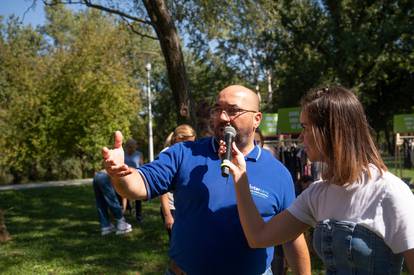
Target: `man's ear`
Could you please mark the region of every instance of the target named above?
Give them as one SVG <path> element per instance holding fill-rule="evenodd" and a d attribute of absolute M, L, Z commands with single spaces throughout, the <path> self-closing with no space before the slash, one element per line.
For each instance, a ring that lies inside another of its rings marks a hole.
<path fill-rule="evenodd" d="M 262 114 L 261 112 L 257 112 L 254 117 L 254 128 L 258 128 L 262 119 Z"/>

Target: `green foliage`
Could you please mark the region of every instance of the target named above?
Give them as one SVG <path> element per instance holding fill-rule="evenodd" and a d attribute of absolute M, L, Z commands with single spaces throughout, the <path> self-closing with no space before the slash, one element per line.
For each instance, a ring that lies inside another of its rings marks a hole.
<path fill-rule="evenodd" d="M 377 132 L 383 131 L 388 142 L 388 147 L 392 149 L 392 118 L 394 114 L 408 112 L 414 102 L 414 95 L 411 88 L 414 83 L 413 56 L 414 22 L 413 18 L 414 2 L 402 0 L 383 3 L 379 1 L 369 2 L 351 1 L 340 3 L 333 1 L 326 1 L 325 5 L 330 24 L 331 38 L 327 47 L 334 49 L 329 59 L 330 65 L 341 82 L 349 87 L 354 88 L 364 104 L 371 124 Z"/>
<path fill-rule="evenodd" d="M 95 170 L 100 168 L 100 152 L 102 147 L 110 144 L 109 138 L 115 130 L 121 130 L 126 138 L 142 132 L 144 121 L 137 116 L 141 100 L 135 73 L 140 71 L 136 69 L 137 63 L 131 56 L 136 57 L 142 49 L 124 26 L 96 11 L 73 13 L 61 7 L 57 10 L 47 9 L 49 21 L 40 33 L 30 28 L 21 26 L 15 21 L 11 21 L 2 29 L 0 77 L 0 110 L 1 144 L 5 149 L 0 156 L 0 168 L 3 182 L 9 179 L 7 173 L 12 173 L 14 182 L 30 180 L 41 180 L 91 176 Z M 44 37 L 47 33 L 48 40 L 54 41 L 54 45 L 47 44 Z M 139 65 L 143 66 L 144 60 L 140 60 Z"/>
<path fill-rule="evenodd" d="M 0 182 L 9 182 L 12 174 L 13 182 L 87 176 L 100 167 L 100 147 L 110 144 L 109 138 L 116 129 L 122 130 L 126 138 L 133 137 L 138 140 L 140 149 L 146 155 L 148 135 L 147 131 L 146 62 L 152 62 L 153 103 L 155 152 L 161 150 L 164 139 L 177 123 L 177 107 L 168 84 L 164 61 L 157 42 L 128 31 L 128 23 L 92 9 L 73 12 L 63 5 L 54 5 L 46 8 L 47 23 L 36 30 L 19 24 L 17 18 L 10 18 L 0 29 L 0 145 L 3 149 L 0 155 Z M 379 135 L 391 144 L 392 116 L 397 113 L 412 112 L 414 97 L 412 90 L 414 82 L 414 1 L 398 0 L 385 3 L 378 1 L 301 1 L 239 0 L 235 1 L 176 0 L 167 2 L 186 44 L 185 61 L 198 121 L 197 129 L 204 129 L 202 135 L 207 134 L 208 110 L 218 91 L 230 84 L 239 83 L 260 90 L 264 111 L 276 112 L 278 108 L 296 106 L 300 98 L 309 88 L 330 83 L 339 83 L 355 90 L 365 106 L 370 123 Z M 141 2 L 101 1 L 111 7 L 147 20 L 146 12 Z M 134 22 L 135 31 L 151 34 L 150 26 Z M 266 75 L 270 72 L 273 94 L 268 93 Z"/>
<path fill-rule="evenodd" d="M 42 37 L 29 27 L 23 28 L 16 20 L 12 20 L 5 28 L 1 30 L 3 36 L 0 66 L 1 82 L 0 99 L 0 130 L 0 145 L 4 148 L 0 158 L 0 164 L 3 170 L 7 167 L 11 168 L 11 172 L 15 177 L 19 178 L 23 170 L 27 168 L 35 157 L 40 148 L 41 139 L 43 135 L 42 128 L 42 119 L 41 114 L 43 95 L 39 93 L 39 87 L 36 85 L 41 82 L 41 75 L 38 74 L 37 70 L 41 70 L 43 65 L 37 54 L 41 50 L 42 42 Z"/>
<path fill-rule="evenodd" d="M 365 106 L 370 122 L 377 132 L 384 131 L 389 141 L 393 114 L 408 112 L 414 104 L 414 94 L 412 90 L 414 75 L 413 45 L 414 37 L 414 3 L 408 0 L 382 1 L 318 1 L 314 0 L 298 1 L 252 1 L 248 0 L 232 1 L 224 1 L 226 8 L 210 1 L 177 1 L 176 16 L 181 23 L 181 29 L 193 34 L 189 39 L 189 45 L 198 58 L 207 59 L 213 54 L 220 57 L 221 61 L 238 72 L 238 76 L 252 85 L 258 85 L 267 111 L 276 111 L 280 107 L 297 106 L 300 98 L 309 88 L 330 83 L 338 83 L 355 90 Z M 273 98 L 266 94 L 266 71 L 272 73 Z"/>
<path fill-rule="evenodd" d="M 48 103 L 50 107 L 48 115 L 50 116 L 49 133 L 50 142 L 56 142 L 56 148 L 60 150 L 57 154 L 64 157 L 75 156 L 87 156 L 87 160 L 96 162 L 99 158 L 100 147 L 108 143 L 108 138 L 115 129 L 120 129 L 127 137 L 129 133 L 129 128 L 134 115 L 137 111 L 138 102 L 137 97 L 137 91 L 131 87 L 131 80 L 121 50 L 124 40 L 120 37 L 119 30 L 98 17 L 92 18 L 82 24 L 78 35 L 71 46 L 69 51 L 65 52 L 63 58 L 57 51 L 58 67 L 50 66 L 47 75 L 54 75 L 49 81 L 49 89 L 50 93 Z"/>

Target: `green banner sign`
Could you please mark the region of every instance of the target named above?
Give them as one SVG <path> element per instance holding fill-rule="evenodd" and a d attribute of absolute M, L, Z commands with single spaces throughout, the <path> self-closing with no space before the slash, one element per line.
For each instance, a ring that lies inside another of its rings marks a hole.
<path fill-rule="evenodd" d="M 278 122 L 278 126 L 277 133 L 280 134 L 296 134 L 301 132 L 302 130 L 302 126 L 301 128 L 299 117 L 300 119 L 300 114 L 301 108 L 299 107 L 293 107 L 291 108 L 283 108 L 279 109 L 278 113 L 279 115 Z"/>
<path fill-rule="evenodd" d="M 263 135 L 264 136 L 276 136 L 277 132 L 278 114 L 276 113 L 263 113 L 262 116 L 262 120 L 260 124 L 259 128 Z"/>
<path fill-rule="evenodd" d="M 414 132 L 414 114 L 402 114 L 398 115 L 394 115 L 394 133 L 401 133 Z"/>

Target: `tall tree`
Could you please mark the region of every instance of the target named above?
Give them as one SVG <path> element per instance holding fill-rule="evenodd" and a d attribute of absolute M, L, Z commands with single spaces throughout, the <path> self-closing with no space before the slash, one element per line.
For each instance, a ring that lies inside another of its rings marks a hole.
<path fill-rule="evenodd" d="M 391 143 L 392 139 L 389 135 L 392 131 L 392 118 L 394 114 L 408 112 L 414 104 L 414 94 L 410 88 L 413 84 L 414 76 L 414 14 L 414 2 L 405 0 L 361 2 L 357 1 L 339 2 L 327 0 L 324 5 L 330 25 L 330 47 L 334 49 L 329 60 L 330 66 L 336 73 L 341 82 L 357 91 L 367 110 L 370 122 L 377 131 L 384 131 L 391 152 L 393 147 Z"/>
<path fill-rule="evenodd" d="M 132 31 L 139 35 L 153 39 L 152 32 L 156 34 L 162 50 L 168 74 L 168 78 L 176 107 L 177 118 L 181 121 L 189 121 L 195 125 L 196 121 L 195 113 L 190 92 L 189 84 L 180 43 L 180 39 L 176 29 L 175 24 L 165 0 L 157 0 L 151 1 L 147 0 L 126 2 L 124 1 L 97 1 L 85 0 L 75 1 L 43 0 L 46 5 L 53 6 L 60 3 L 69 4 L 82 4 L 90 8 L 98 9 L 118 16 L 129 25 Z M 147 27 L 152 27 L 152 30 Z M 140 30 L 144 29 L 144 31 L 137 31 Z"/>
<path fill-rule="evenodd" d="M 0 155 L 0 169 L 3 176 L 11 173 L 13 177 L 13 181 L 17 183 L 22 180 L 25 175 L 31 173 L 29 168 L 39 157 L 39 153 L 42 149 L 45 134 L 42 127 L 43 119 L 41 115 L 42 105 L 44 98 L 37 84 L 42 81 L 42 77 L 38 72 L 43 70 L 45 67 L 38 55 L 44 45 L 44 39 L 30 27 L 24 27 L 18 22 L 17 18 L 13 18 L 8 21 L 7 26 L 2 26 L 0 31 L 2 37 L 0 46 L 0 144 L 3 149 Z"/>
<path fill-rule="evenodd" d="M 259 1 L 247 0 L 230 1 L 226 2 L 225 8 L 213 2 L 193 0 L 194 1 L 183 1 L 182 6 L 177 12 L 182 23 L 180 25 L 186 32 L 191 33 L 189 46 L 200 59 L 207 59 L 214 55 L 220 57 L 223 62 L 233 69 L 244 83 L 259 91 L 265 111 L 274 111 L 279 106 L 289 106 L 296 105 L 303 91 L 307 89 L 320 80 L 321 76 L 318 70 L 323 62 L 319 53 L 312 49 L 311 38 L 316 37 L 322 23 L 318 23 L 318 15 L 322 14 L 321 9 L 317 4 L 309 1 L 275 1 L 263 0 Z M 297 31 L 286 28 L 287 23 L 299 31 L 302 37 L 296 37 Z M 286 19 L 294 21 L 288 23 Z M 305 41 L 303 45 L 298 44 Z"/>
<path fill-rule="evenodd" d="M 109 16 L 104 16 L 98 11 L 81 12 L 74 13 L 62 6 L 46 10 L 48 20 L 41 33 L 28 27 L 24 27 L 15 21 L 10 21 L 7 26 L 1 26 L 0 53 L 0 144 L 5 148 L 0 156 L 0 173 L 10 168 L 16 183 L 27 177 L 37 180 L 87 176 L 100 167 L 100 148 L 109 143 L 108 138 L 115 129 L 122 129 L 127 138 L 132 134 L 142 133 L 144 122 L 137 115 L 140 109 L 140 90 L 136 76 L 138 71 L 142 70 L 139 74 L 144 75 L 144 61 L 140 58 L 143 49 L 154 47 L 140 41 L 127 30 L 124 24 L 117 22 Z"/>
<path fill-rule="evenodd" d="M 199 56 L 206 58 L 211 50 L 230 66 L 239 69 L 239 74 L 253 84 L 255 71 L 252 60 L 256 60 L 260 65 L 259 81 L 264 82 L 264 72 L 270 69 L 273 75 L 272 84 L 277 94 L 268 105 L 268 110 L 276 111 L 278 107 L 296 106 L 302 94 L 309 88 L 327 83 L 339 83 L 355 90 L 365 105 L 371 123 L 377 131 L 391 132 L 392 115 L 409 110 L 414 104 L 414 94 L 408 87 L 412 86 L 413 74 L 413 41 L 414 25 L 413 10 L 414 2 L 406 0 L 382 1 L 318 1 L 314 0 L 300 1 L 262 1 L 240 0 L 229 3 L 225 8 L 210 1 L 185 1 L 184 9 L 178 9 L 182 21 L 190 33 L 195 34 L 190 37 L 191 45 Z"/>

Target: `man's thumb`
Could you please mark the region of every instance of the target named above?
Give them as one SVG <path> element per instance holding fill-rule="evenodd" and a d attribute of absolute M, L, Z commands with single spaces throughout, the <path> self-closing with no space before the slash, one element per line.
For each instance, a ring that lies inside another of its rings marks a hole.
<path fill-rule="evenodd" d="M 123 136 L 121 132 L 120 131 L 116 131 L 114 135 L 114 146 L 115 150 L 117 148 L 121 148 L 122 146 Z"/>

